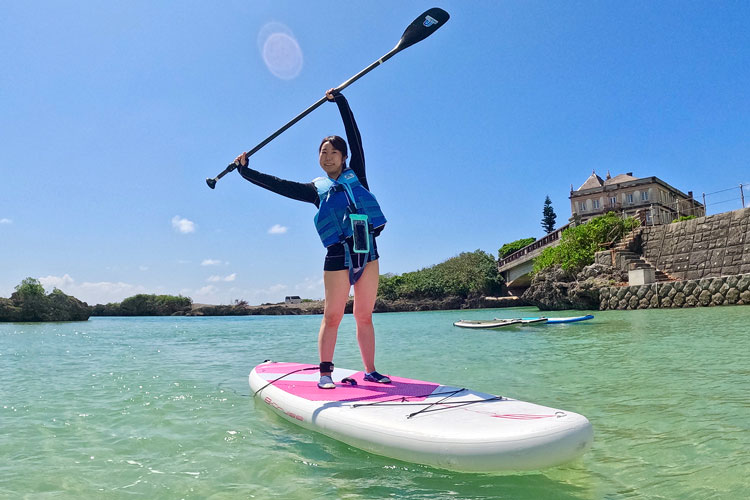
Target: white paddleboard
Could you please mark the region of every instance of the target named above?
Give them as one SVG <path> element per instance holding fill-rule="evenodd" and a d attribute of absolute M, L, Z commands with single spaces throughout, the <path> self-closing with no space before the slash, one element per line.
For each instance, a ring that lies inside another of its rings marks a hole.
<path fill-rule="evenodd" d="M 495 329 L 523 323 L 520 319 L 502 319 L 498 318 L 493 320 L 461 320 L 454 322 L 454 326 L 472 329 Z"/>
<path fill-rule="evenodd" d="M 317 365 L 267 362 L 255 367 L 249 375 L 250 387 L 262 402 L 284 418 L 296 424 L 369 452 L 405 461 L 458 471 L 490 472 L 540 469 L 555 466 L 572 460 L 584 453 L 593 443 L 593 430 L 589 420 L 576 413 L 457 387 L 393 376 L 391 385 L 363 381 L 363 372 L 336 368 L 333 374 L 336 390 L 318 389 L 319 374 Z M 352 378 L 358 385 L 342 384 L 343 378 Z"/>

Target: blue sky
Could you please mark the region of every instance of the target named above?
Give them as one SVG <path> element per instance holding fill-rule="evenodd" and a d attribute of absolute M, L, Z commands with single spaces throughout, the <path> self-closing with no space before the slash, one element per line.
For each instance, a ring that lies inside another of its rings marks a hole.
<path fill-rule="evenodd" d="M 0 3 L 0 296 L 8 297 L 24 277 L 32 276 L 92 304 L 118 301 L 137 293 L 184 294 L 201 303 L 280 302 L 288 294 L 321 299 L 323 250 L 313 226 L 314 207 L 266 192 L 231 173 L 210 190 L 203 179 L 216 175 L 241 151 L 248 150 L 323 95 L 393 48 L 409 22 L 434 5 L 449 11 L 452 19 L 432 36 L 396 56 L 345 90 L 362 132 L 370 184 L 390 222 L 378 241 L 382 273 L 403 273 L 430 266 L 463 252 L 479 249 L 495 254 L 500 246 L 522 237 L 540 237 L 544 197 L 549 194 L 560 226 L 570 217 L 569 194 L 595 170 L 601 175 L 631 172 L 637 177 L 657 176 L 685 192 L 711 193 L 737 186 L 736 190 L 709 196 L 708 214 L 740 208 L 738 184 L 750 184 L 750 3 L 743 1 L 421 2 L 283 1 L 172 2 L 160 1 L 32 1 Z M 316 149 L 323 135 L 344 134 L 335 105 L 325 104 L 252 157 L 251 164 L 261 171 L 304 183 L 321 174 Z"/>

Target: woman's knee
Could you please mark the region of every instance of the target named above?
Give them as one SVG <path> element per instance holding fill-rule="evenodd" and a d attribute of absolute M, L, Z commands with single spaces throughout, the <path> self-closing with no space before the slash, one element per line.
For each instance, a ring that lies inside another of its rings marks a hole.
<path fill-rule="evenodd" d="M 356 324 L 359 326 L 372 325 L 372 314 L 373 314 L 372 310 L 357 310 L 355 307 L 353 314 Z"/>
<path fill-rule="evenodd" d="M 335 327 L 339 325 L 343 318 L 344 314 L 343 308 L 340 310 L 335 310 L 325 309 L 323 317 L 323 322 L 326 326 Z"/>

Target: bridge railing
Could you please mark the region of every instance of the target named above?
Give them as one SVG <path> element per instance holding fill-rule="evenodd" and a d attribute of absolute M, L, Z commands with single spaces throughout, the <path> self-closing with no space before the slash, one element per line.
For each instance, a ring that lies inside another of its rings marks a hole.
<path fill-rule="evenodd" d="M 546 246 L 555 241 L 560 239 L 562 232 L 572 225 L 569 223 L 548 234 L 542 238 L 539 239 L 529 245 L 498 261 L 498 268 L 502 268 L 508 264 L 521 258 L 538 249 Z"/>

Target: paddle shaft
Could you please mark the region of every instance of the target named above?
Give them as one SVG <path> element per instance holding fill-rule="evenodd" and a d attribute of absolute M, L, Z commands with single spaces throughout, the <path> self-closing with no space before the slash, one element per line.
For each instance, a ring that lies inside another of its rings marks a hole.
<path fill-rule="evenodd" d="M 281 134 L 327 101 L 325 95 L 312 105 L 292 119 L 268 137 L 245 154 L 246 159 L 250 157 Z M 388 53 L 349 79 L 338 86 L 335 90 L 339 92 L 341 91 L 389 59 L 399 51 L 401 50 L 401 46 L 397 46 Z M 237 163 L 231 163 L 214 179 L 207 179 L 207 181 L 220 179 L 228 173 L 237 168 Z"/>
<path fill-rule="evenodd" d="M 397 45 L 385 55 L 334 89 L 339 92 L 378 66 L 382 64 L 400 51 L 426 38 L 451 18 L 448 13 L 439 8 L 431 8 L 418 17 L 407 27 Z M 324 96 L 311 106 L 299 114 L 244 155 L 247 159 L 275 138 L 321 105 L 328 99 Z M 215 188 L 216 182 L 228 173 L 237 168 L 237 163 L 230 163 L 216 178 L 209 178 L 205 181 L 211 189 Z"/>

